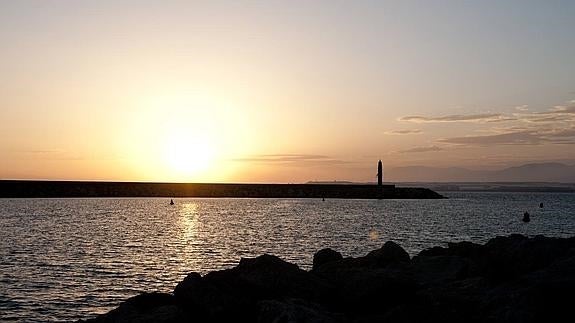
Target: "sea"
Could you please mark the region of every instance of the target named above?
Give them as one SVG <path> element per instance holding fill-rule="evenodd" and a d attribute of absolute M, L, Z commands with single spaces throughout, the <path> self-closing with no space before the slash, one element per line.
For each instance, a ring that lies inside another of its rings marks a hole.
<path fill-rule="evenodd" d="M 423 249 L 435 246 L 445 246 L 447 242 L 464 241 L 483 243 L 496 236 L 517 233 L 532 236 L 570 237 L 575 235 L 575 193 L 526 193 L 442 192 L 449 199 L 436 200 L 258 199 L 175 199 L 175 205 L 169 205 L 170 199 L 159 198 L 21 199 L 0 199 L 0 321 L 39 322 L 60 322 L 91 318 L 115 308 L 124 300 L 140 293 L 153 291 L 170 292 L 190 272 L 204 273 L 236 266 L 242 257 L 253 257 L 266 253 L 276 255 L 305 269 L 310 269 L 314 252 L 329 247 L 347 256 L 361 256 L 391 240 L 397 242 L 413 256 Z M 521 221 L 524 212 L 530 212 L 531 220 L 528 224 Z"/>

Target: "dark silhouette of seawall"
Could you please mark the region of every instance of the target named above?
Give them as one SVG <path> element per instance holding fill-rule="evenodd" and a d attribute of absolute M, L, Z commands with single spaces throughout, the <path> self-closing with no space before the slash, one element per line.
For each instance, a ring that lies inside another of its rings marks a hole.
<path fill-rule="evenodd" d="M 16 180 L 0 180 L 0 198 L 52 198 L 75 197 L 211 197 L 252 198 L 335 198 L 358 199 L 407 199 L 411 198 L 424 199 L 431 199 L 444 198 L 439 194 L 427 188 L 399 188 L 394 185 L 348 185 L 326 184 L 233 184 L 191 183 L 160 183 L 138 182 L 107 182 L 85 181 L 38 181 Z"/>

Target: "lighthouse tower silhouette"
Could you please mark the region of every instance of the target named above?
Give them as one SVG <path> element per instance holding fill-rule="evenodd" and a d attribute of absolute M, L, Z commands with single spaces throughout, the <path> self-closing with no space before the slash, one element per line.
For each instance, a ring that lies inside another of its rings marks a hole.
<path fill-rule="evenodd" d="M 383 182 L 383 169 L 382 162 L 380 159 L 378 162 L 378 171 L 377 175 L 378 179 L 378 186 L 382 186 Z"/>

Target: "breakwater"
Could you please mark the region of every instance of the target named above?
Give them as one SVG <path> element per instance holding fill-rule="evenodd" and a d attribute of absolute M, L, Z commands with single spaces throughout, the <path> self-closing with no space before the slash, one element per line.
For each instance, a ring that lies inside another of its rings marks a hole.
<path fill-rule="evenodd" d="M 75 197 L 204 197 L 259 198 L 355 198 L 364 199 L 443 198 L 440 194 L 425 188 L 399 188 L 394 185 L 364 185 L 314 184 L 256 184 L 200 183 L 165 183 L 131 182 L 60 181 L 1 180 L 0 185 L 0 198 L 52 198 Z"/>

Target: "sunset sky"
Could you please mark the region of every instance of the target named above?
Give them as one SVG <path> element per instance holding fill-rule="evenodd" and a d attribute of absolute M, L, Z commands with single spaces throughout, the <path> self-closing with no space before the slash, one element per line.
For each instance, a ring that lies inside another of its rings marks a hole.
<path fill-rule="evenodd" d="M 386 168 L 418 165 L 492 170 L 526 163 L 555 161 L 575 165 L 575 1 L 168 1 L 124 0 L 104 1 L 0 0 L 0 179 L 46 179 L 227 182 L 304 182 L 310 180 L 375 181 L 377 159 L 382 159 Z"/>

